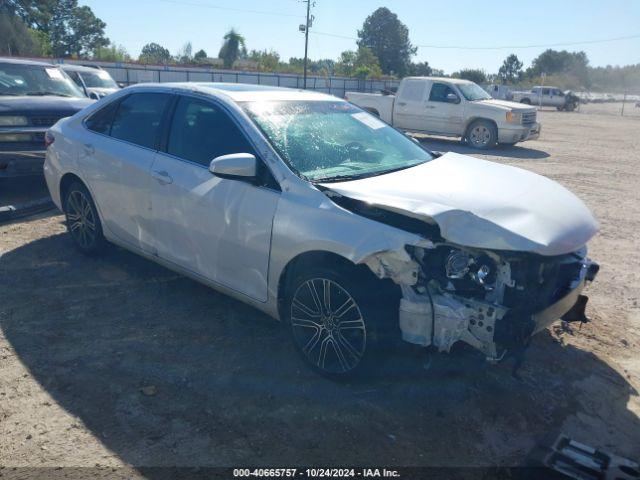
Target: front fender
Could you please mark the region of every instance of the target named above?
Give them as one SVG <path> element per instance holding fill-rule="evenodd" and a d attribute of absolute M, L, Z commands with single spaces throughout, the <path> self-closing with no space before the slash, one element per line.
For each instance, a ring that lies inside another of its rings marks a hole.
<path fill-rule="evenodd" d="M 283 191 L 274 220 L 269 273 L 269 286 L 272 297 L 276 297 L 280 277 L 289 262 L 301 254 L 311 251 L 321 251 L 338 255 L 355 264 L 365 264 L 380 278 L 390 278 L 398 283 L 414 284 L 416 279 L 418 267 L 405 250 L 406 245 L 432 246 L 431 242 L 423 237 L 361 216 L 337 205 L 315 187 L 311 187 L 303 191 Z"/>

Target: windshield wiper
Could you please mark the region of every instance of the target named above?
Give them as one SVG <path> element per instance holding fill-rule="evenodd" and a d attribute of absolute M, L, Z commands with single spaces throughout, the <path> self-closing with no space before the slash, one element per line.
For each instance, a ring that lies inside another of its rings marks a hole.
<path fill-rule="evenodd" d="M 327 182 L 327 183 L 343 181 L 355 180 L 364 178 L 368 175 L 339 175 L 315 180 L 313 180 L 313 183 L 322 183 Z"/>
<path fill-rule="evenodd" d="M 327 183 L 343 181 L 356 180 L 378 176 L 403 170 L 417 166 L 425 163 L 431 160 L 427 160 L 421 162 L 410 165 L 405 165 L 391 169 L 357 175 L 340 175 L 321 179 L 313 180 L 313 183 Z"/>
<path fill-rule="evenodd" d="M 56 92 L 46 91 L 39 91 L 35 92 L 29 92 L 24 95 L 31 96 L 54 96 L 67 97 L 71 97 L 71 95 Z"/>

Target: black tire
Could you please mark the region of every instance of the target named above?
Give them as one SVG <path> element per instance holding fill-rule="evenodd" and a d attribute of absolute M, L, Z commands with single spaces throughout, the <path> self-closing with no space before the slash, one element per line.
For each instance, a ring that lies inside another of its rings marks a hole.
<path fill-rule="evenodd" d="M 380 293 L 381 283 L 361 273 L 355 268 L 316 266 L 293 273 L 287 289 L 283 313 L 290 326 L 294 346 L 305 361 L 315 372 L 334 380 L 340 380 L 374 373 L 374 367 L 381 365 L 384 355 L 384 345 L 391 346 L 390 334 L 393 325 L 397 325 L 397 302 Z M 312 290 L 315 286 L 315 299 Z"/>
<path fill-rule="evenodd" d="M 104 238 L 100 220 L 95 204 L 87 188 L 80 182 L 74 182 L 65 190 L 63 206 L 68 231 L 78 249 L 83 253 L 89 255 L 94 255 L 100 253 L 104 249 L 106 242 Z"/>
<path fill-rule="evenodd" d="M 525 98 L 521 100 L 520 103 L 528 105 L 531 105 L 531 100 L 527 98 Z"/>
<path fill-rule="evenodd" d="M 495 147 L 498 140 L 498 132 L 495 124 L 487 120 L 479 119 L 472 122 L 468 127 L 465 136 L 466 143 L 471 147 L 483 150 Z"/>

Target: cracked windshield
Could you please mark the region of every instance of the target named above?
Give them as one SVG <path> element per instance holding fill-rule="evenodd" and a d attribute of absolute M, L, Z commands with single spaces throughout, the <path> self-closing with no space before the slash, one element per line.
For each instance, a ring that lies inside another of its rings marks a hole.
<path fill-rule="evenodd" d="M 244 108 L 295 172 L 311 181 L 337 181 L 368 177 L 414 166 L 428 161 L 433 158 L 429 152 L 396 130 L 372 115 L 344 102 L 310 101 L 306 102 L 285 101 L 281 102 L 256 102 L 246 104 Z"/>

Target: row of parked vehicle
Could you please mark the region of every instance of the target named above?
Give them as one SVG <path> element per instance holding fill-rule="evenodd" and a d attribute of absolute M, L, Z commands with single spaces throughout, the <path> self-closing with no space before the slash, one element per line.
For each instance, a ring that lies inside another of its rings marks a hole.
<path fill-rule="evenodd" d="M 44 174 L 53 202 L 65 215 L 69 235 L 81 253 L 98 255 L 109 241 L 250 304 L 290 326 L 294 346 L 313 369 L 330 377 L 343 377 L 376 366 L 397 337 L 416 345 L 448 351 L 459 341 L 472 346 L 491 362 L 522 354 L 531 336 L 561 317 L 569 321 L 584 321 L 587 298 L 580 292 L 595 277 L 599 267 L 587 257 L 586 244 L 599 228 L 585 204 L 559 184 L 528 171 L 457 154 L 431 152 L 396 128 L 441 132 L 440 127 L 423 128 L 421 110 L 441 102 L 443 118 L 453 118 L 450 134 L 471 136 L 479 148 L 502 138 L 511 143 L 539 134 L 534 108 L 487 100 L 472 82 L 412 78 L 404 80 L 397 99 L 384 95 L 353 98 L 358 103 L 371 102 L 372 113 L 342 99 L 321 93 L 255 85 L 204 83 L 145 84 L 126 88 L 95 101 L 87 98 L 64 71 L 56 66 L 11 61 L 0 64 L 0 142 L 6 155 L 34 153 L 41 133 L 46 147 Z M 489 111 L 506 131 L 472 120 Z M 402 124 L 413 116 L 417 124 Z M 34 96 L 47 102 L 36 105 Z"/>
<path fill-rule="evenodd" d="M 62 118 L 73 115 L 95 101 L 120 89 L 116 83 L 106 71 L 100 69 L 75 65 L 60 66 L 46 63 L 14 59 L 0 59 L 0 178 L 25 175 L 42 174 L 42 166 L 44 159 L 44 138 L 46 130 Z"/>

